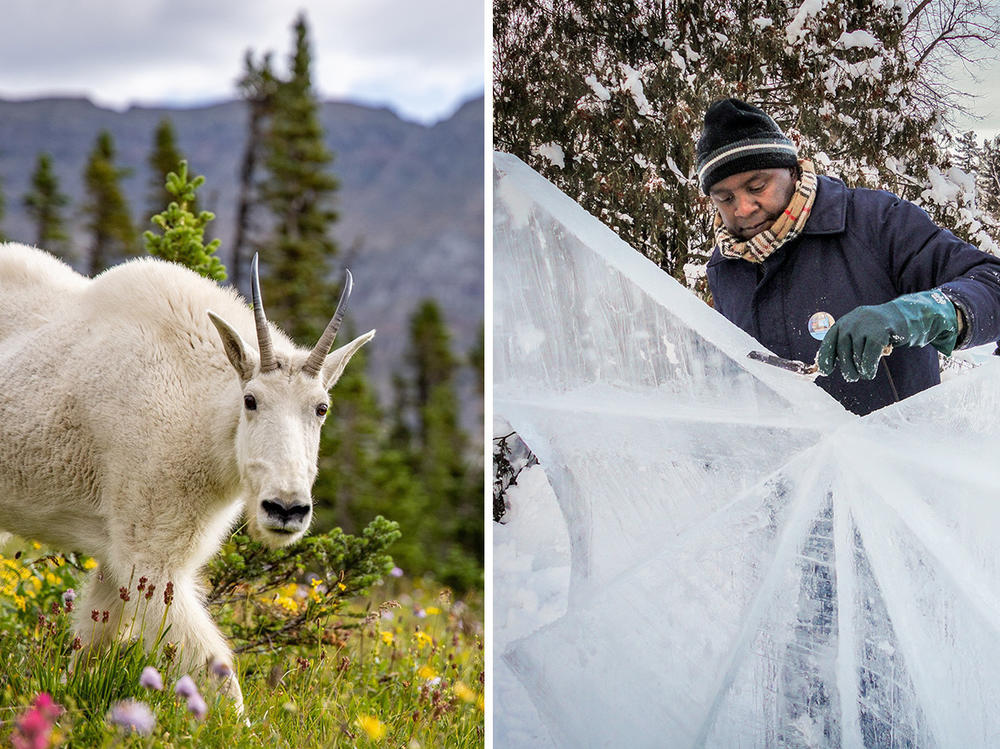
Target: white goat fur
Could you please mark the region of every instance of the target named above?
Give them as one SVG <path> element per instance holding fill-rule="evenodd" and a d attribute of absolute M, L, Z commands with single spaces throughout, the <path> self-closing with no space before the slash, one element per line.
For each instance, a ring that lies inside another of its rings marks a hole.
<path fill-rule="evenodd" d="M 315 476 L 321 418 L 316 411 L 352 355 L 375 334 L 372 330 L 327 355 L 319 378 L 300 371 L 309 352 L 298 348 L 272 324 L 270 328 L 278 370 L 260 374 L 253 314 L 241 296 L 176 265 L 152 259 L 134 260 L 88 280 L 44 251 L 16 244 L 0 244 L 0 529 L 90 555 L 101 563 L 76 602 L 76 628 L 87 650 L 103 646 L 115 633 L 90 621 L 91 610 L 110 611 L 113 624 L 124 604 L 126 622 L 139 601 L 133 583 L 143 575 L 158 587 L 145 617 L 147 648 L 160 623 L 165 583 L 174 583 L 174 601 L 168 612 L 169 640 L 178 644 L 189 667 L 216 663 L 232 668 L 232 653 L 204 607 L 197 582 L 198 571 L 215 551 L 244 508 L 251 533 L 273 546 L 292 542 L 307 530 L 309 515 L 290 529 L 267 527 L 261 504 L 267 498 L 312 503 L 309 494 Z M 132 603 L 123 604 L 118 589 L 133 580 Z M 242 701 L 238 683 L 231 678 L 226 686 L 239 705 Z M 249 412 L 244 403 L 246 393 L 254 394 L 260 407 Z M 210 320 L 209 310 L 226 322 Z"/>

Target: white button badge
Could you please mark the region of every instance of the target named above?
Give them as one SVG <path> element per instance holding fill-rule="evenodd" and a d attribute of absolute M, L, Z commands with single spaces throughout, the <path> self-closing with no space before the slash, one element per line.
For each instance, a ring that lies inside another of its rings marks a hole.
<path fill-rule="evenodd" d="M 808 329 L 811 336 L 818 340 L 822 340 L 831 326 L 835 323 L 835 318 L 827 312 L 821 311 L 813 314 L 808 321 Z"/>

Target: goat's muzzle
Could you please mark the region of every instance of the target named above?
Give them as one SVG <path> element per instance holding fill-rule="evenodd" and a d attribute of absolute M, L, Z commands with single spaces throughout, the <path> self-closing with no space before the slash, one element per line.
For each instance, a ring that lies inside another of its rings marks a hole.
<path fill-rule="evenodd" d="M 261 525 L 267 530 L 275 533 L 294 534 L 303 531 L 308 525 L 311 512 L 311 505 L 306 503 L 284 502 L 277 498 L 262 500 L 261 507 L 263 514 Z"/>

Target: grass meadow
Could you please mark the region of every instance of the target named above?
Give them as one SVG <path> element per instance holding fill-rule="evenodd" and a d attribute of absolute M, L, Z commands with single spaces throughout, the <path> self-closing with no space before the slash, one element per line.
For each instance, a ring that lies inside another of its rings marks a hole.
<path fill-rule="evenodd" d="M 427 579 L 410 579 L 397 569 L 353 587 L 349 578 L 312 575 L 299 564 L 284 571 L 270 563 L 260 579 L 248 574 L 247 583 L 217 575 L 210 612 L 237 651 L 236 666 L 246 705 L 243 717 L 219 691 L 220 677 L 206 672 L 183 674 L 167 628 L 152 656 L 128 639 L 89 662 L 73 663 L 79 644 L 69 624 L 76 595 L 97 563 L 90 559 L 50 552 L 33 543 L 14 541 L 0 547 L 0 746 L 36 749 L 52 747 L 407 747 L 478 747 L 484 744 L 484 693 L 483 604 L 480 593 L 460 598 Z M 103 612 L 94 612 L 95 626 L 135 627 L 149 596 L 164 594 L 140 578 L 128 593 L 133 604 L 121 622 L 101 622 Z M 252 556 L 224 549 L 220 559 L 239 562 Z"/>

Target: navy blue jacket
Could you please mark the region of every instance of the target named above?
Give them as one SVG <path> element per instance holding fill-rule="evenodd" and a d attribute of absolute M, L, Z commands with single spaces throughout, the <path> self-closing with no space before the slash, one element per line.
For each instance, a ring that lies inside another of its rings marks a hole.
<path fill-rule="evenodd" d="M 934 224 L 922 209 L 887 192 L 847 188 L 841 181 L 821 176 L 811 215 L 801 235 L 777 250 L 761 264 L 723 257 L 717 246 L 706 270 L 716 309 L 780 357 L 812 362 L 821 343 L 810 335 L 806 324 L 813 313 L 824 310 L 837 319 L 860 305 L 882 304 L 904 294 L 940 287 L 963 313 L 967 325 L 958 347 L 974 346 L 1000 339 L 1000 259 L 982 252 Z M 845 382 L 838 367 L 830 377 L 819 377 L 816 382 L 853 413 L 865 414 L 896 401 L 893 386 L 902 399 L 940 382 L 937 352 L 930 345 L 922 348 L 897 348 L 885 361 L 892 383 L 881 363 L 874 381 Z"/>

